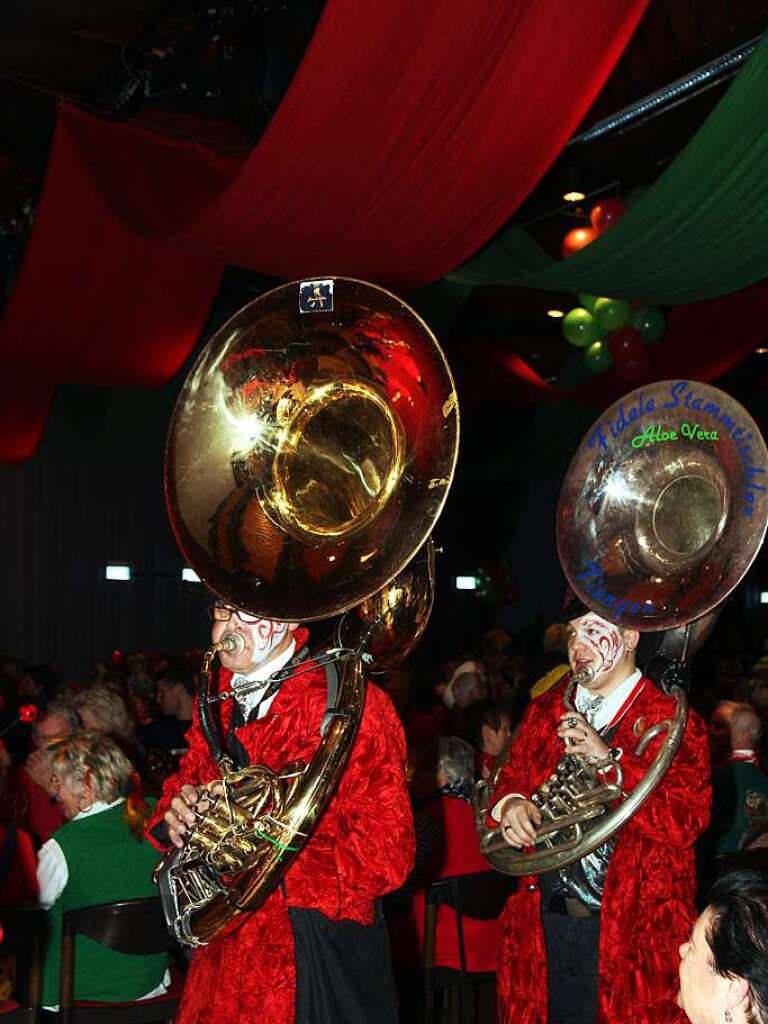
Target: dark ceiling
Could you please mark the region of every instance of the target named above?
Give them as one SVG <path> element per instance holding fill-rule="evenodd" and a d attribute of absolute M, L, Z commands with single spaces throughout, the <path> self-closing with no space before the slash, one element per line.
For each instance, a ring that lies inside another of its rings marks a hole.
<path fill-rule="evenodd" d="M 0 232 L 25 229 L 20 204 L 31 206 L 41 186 L 58 97 L 79 103 L 108 117 L 136 119 L 159 130 L 192 136 L 223 148 L 247 151 L 258 139 L 281 101 L 323 11 L 322 0 L 6 0 L 0 22 Z M 590 141 L 579 141 L 579 133 L 762 34 L 768 21 L 768 0 L 652 0 L 645 16 L 577 135 L 519 210 L 517 217 L 553 255 L 565 231 L 586 213 L 584 208 L 563 203 L 562 194 L 577 181 L 587 195 L 626 195 L 636 186 L 651 183 L 692 136 L 723 93 L 733 72 L 718 76 L 674 102 Z M 516 349 L 546 377 L 555 376 L 569 352 L 555 324 L 543 314 L 559 297 L 517 291 L 512 299 L 505 289 L 477 288 L 463 315 L 464 322 L 491 329 L 514 311 Z"/>

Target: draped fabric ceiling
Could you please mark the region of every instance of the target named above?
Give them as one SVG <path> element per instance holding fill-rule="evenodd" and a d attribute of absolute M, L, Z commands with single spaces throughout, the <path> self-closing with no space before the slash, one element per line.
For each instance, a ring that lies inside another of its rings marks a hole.
<path fill-rule="evenodd" d="M 246 158 L 222 157 L 201 146 L 155 135 L 136 127 L 102 121 L 65 106 L 60 112 L 43 196 L 21 274 L 0 329 L 0 363 L 10 399 L 0 407 L 0 461 L 19 461 L 35 450 L 57 382 L 103 385 L 156 385 L 171 378 L 198 338 L 225 265 L 234 264 L 286 279 L 345 273 L 404 290 L 436 280 L 466 260 L 509 218 L 558 154 L 601 88 L 644 11 L 648 0 L 487 0 L 479 17 L 476 0 L 456 0 L 439 5 L 392 0 L 385 4 L 364 4 L 357 0 L 330 0 L 294 81 L 261 141 Z"/>
<path fill-rule="evenodd" d="M 710 116 L 650 190 L 632 206 L 618 224 L 566 260 L 552 260 L 519 225 L 512 225 L 448 278 L 460 285 L 501 284 L 537 289 L 605 295 L 666 305 L 695 302 L 728 294 L 768 277 L 768 203 L 764 194 L 768 180 L 768 135 L 763 118 L 756 113 L 768 109 L 768 39 L 766 35 Z"/>
<path fill-rule="evenodd" d="M 683 377 L 709 381 L 732 367 L 765 338 L 768 321 L 768 285 L 759 283 L 768 279 L 768 204 L 765 199 L 765 184 L 768 179 L 768 136 L 762 119 L 754 112 L 768 109 L 768 39 L 767 35 L 705 123 L 655 184 L 616 225 L 567 260 L 552 260 L 519 225 L 512 225 L 447 278 L 462 295 L 483 283 L 565 292 L 606 295 L 664 305 L 684 304 L 672 311 L 666 336 L 652 351 L 648 380 Z M 629 388 L 612 370 L 567 393 L 548 384 L 507 346 L 487 339 L 479 345 L 476 337 L 470 341 L 476 357 L 482 351 L 485 363 L 500 366 L 539 401 L 567 397 L 611 403 Z M 504 377 L 494 385 L 505 387 Z"/>

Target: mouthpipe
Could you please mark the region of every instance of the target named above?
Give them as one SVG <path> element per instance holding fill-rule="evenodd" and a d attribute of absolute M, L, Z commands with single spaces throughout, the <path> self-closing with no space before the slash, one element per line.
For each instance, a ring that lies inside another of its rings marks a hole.
<path fill-rule="evenodd" d="M 218 642 L 212 645 L 213 651 L 218 653 L 222 651 L 228 654 L 236 656 L 240 655 L 245 649 L 245 642 L 241 634 L 234 632 L 224 633 L 220 642 Z"/>

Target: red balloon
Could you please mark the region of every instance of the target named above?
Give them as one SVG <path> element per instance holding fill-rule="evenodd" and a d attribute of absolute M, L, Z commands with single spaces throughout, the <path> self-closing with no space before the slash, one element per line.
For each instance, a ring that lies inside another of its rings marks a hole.
<path fill-rule="evenodd" d="M 645 351 L 644 343 L 641 335 L 638 330 L 630 326 L 624 326 L 612 332 L 607 338 L 607 346 L 616 366 L 620 362 L 640 358 Z"/>
<path fill-rule="evenodd" d="M 613 198 L 608 198 L 601 201 L 591 209 L 590 220 L 593 228 L 597 233 L 601 233 L 616 223 L 622 218 L 626 211 L 626 207 L 621 200 Z"/>
<path fill-rule="evenodd" d="M 643 350 L 641 354 L 637 357 L 620 361 L 621 362 L 614 361 L 615 372 L 620 379 L 626 381 L 635 381 L 645 377 L 649 370 L 649 359 L 647 351 Z"/>
<path fill-rule="evenodd" d="M 564 258 L 567 258 L 586 246 L 592 242 L 597 237 L 597 233 L 593 228 L 585 227 L 579 227 L 568 232 L 564 238 L 561 245 L 561 252 Z"/>

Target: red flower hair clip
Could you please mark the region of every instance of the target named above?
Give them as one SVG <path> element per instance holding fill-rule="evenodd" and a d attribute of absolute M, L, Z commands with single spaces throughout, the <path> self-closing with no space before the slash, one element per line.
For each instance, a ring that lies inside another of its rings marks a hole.
<path fill-rule="evenodd" d="M 31 723 L 37 719 L 38 715 L 38 709 L 36 705 L 32 704 L 24 704 L 19 707 L 18 712 L 19 718 L 22 722 Z"/>

